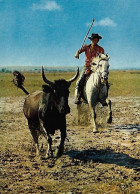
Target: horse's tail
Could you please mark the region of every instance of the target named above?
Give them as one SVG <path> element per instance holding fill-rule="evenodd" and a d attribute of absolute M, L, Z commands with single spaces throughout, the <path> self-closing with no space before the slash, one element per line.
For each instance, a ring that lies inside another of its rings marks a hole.
<path fill-rule="evenodd" d="M 23 86 L 25 78 L 24 75 L 23 75 L 19 72 L 17 71 L 15 71 L 13 72 L 14 78 L 12 81 L 16 87 L 20 88 L 24 93 L 28 95 L 29 93 Z"/>

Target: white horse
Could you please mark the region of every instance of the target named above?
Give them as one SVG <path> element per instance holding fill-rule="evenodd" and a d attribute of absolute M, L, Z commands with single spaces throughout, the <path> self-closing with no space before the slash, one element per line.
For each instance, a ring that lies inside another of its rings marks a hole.
<path fill-rule="evenodd" d="M 93 119 L 92 118 L 93 132 L 97 132 L 96 118 L 96 114 L 95 109 L 96 105 L 100 102 L 103 106 L 108 106 L 108 114 L 107 123 L 111 123 L 112 121 L 112 115 L 111 104 L 111 100 L 108 99 L 108 88 L 106 83 L 107 83 L 109 71 L 109 62 L 108 62 L 110 57 L 107 55 L 103 54 L 99 54 L 98 56 L 91 61 L 91 68 L 92 72 L 84 87 L 83 92 L 83 96 L 84 100 L 88 103 L 90 111 L 91 111 Z M 80 108 L 81 104 L 79 104 L 78 106 L 77 104 L 78 114 L 78 123 L 80 120 Z"/>

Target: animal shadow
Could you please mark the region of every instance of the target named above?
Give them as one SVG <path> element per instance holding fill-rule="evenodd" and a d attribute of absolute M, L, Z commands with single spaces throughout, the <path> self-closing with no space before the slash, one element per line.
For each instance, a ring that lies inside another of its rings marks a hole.
<path fill-rule="evenodd" d="M 126 154 L 122 153 L 117 153 L 110 149 L 105 149 L 107 150 L 102 149 L 100 150 L 92 149 L 91 147 L 91 149 L 79 151 L 77 150 L 71 150 L 64 154 L 69 155 L 69 157 L 73 159 L 77 159 L 81 161 L 86 163 L 87 162 L 101 163 L 112 164 L 117 164 L 119 166 L 123 166 L 127 168 L 136 169 L 134 170 L 139 170 L 140 166 L 140 160 L 138 159 L 133 158 Z"/>

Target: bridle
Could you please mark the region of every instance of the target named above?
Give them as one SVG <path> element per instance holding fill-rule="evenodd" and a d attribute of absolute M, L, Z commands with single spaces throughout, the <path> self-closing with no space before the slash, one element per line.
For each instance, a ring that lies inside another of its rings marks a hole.
<path fill-rule="evenodd" d="M 98 62 L 98 64 L 94 63 L 93 64 L 97 65 L 95 69 L 95 70 L 94 74 L 96 72 L 100 79 L 104 79 L 103 78 L 102 74 L 105 73 L 108 75 L 110 73 L 106 70 L 105 69 L 102 73 L 99 69 L 100 65 L 99 63 L 103 60 L 103 61 L 107 61 L 109 60 L 105 58 L 101 58 Z M 99 71 L 98 72 L 98 70 L 99 70 Z"/>

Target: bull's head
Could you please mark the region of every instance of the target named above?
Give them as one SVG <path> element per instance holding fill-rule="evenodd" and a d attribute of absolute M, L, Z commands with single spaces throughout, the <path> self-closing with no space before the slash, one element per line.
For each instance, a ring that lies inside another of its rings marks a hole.
<path fill-rule="evenodd" d="M 72 82 L 73 82 L 78 78 L 79 74 L 79 69 L 78 67 L 76 75 L 72 78 L 68 80 L 63 79 L 57 80 L 56 80 L 53 82 L 47 79 L 44 72 L 44 68 L 42 66 L 42 77 L 45 83 L 46 83 L 53 89 L 54 93 L 55 105 L 60 114 L 66 114 L 70 112 L 70 108 L 68 104 L 69 90 L 69 88 Z"/>

